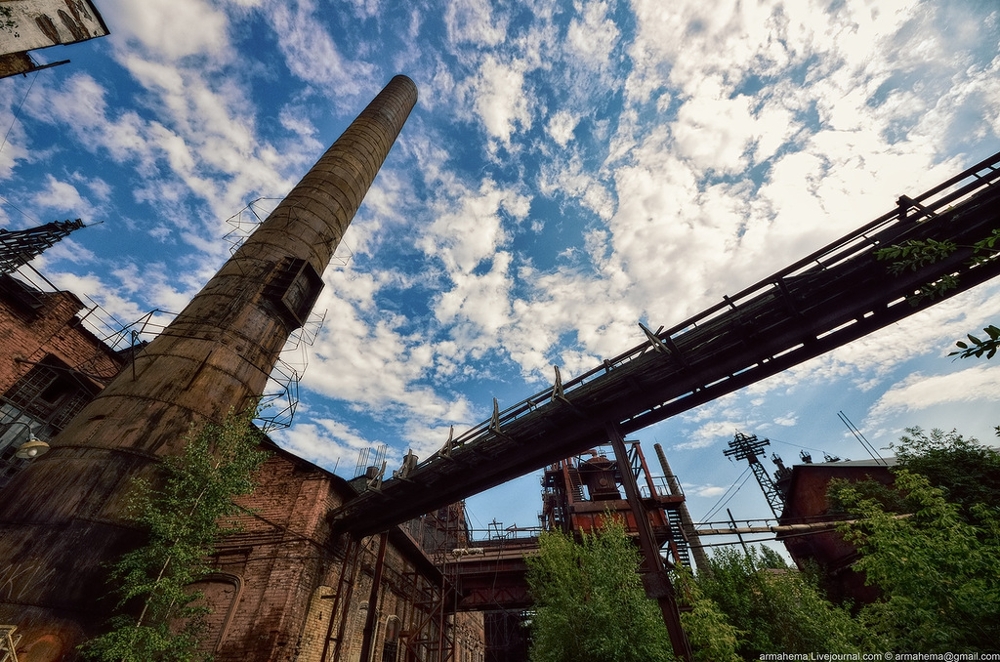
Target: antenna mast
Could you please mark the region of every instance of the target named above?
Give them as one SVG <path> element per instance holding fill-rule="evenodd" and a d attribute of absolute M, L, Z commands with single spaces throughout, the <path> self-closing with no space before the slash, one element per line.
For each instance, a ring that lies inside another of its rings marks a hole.
<path fill-rule="evenodd" d="M 724 451 L 724 455 L 740 460 L 747 460 L 761 488 L 775 517 L 779 517 L 785 506 L 784 499 L 765 468 L 759 461 L 758 456 L 766 445 L 770 443 L 768 439 L 759 440 L 756 435 L 745 435 L 737 430 L 733 440 L 728 444 L 730 448 Z"/>
<path fill-rule="evenodd" d="M 73 231 L 85 227 L 81 219 L 77 219 L 73 221 L 56 221 L 38 227 L 15 231 L 7 231 L 0 228 L 0 274 L 6 275 L 12 273 L 58 242 Z"/>

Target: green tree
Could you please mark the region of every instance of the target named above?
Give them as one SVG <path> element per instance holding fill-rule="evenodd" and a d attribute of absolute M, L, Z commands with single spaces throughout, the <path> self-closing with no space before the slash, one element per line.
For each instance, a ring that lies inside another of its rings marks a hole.
<path fill-rule="evenodd" d="M 890 447 L 896 455 L 898 467 L 925 476 L 933 486 L 942 489 L 947 500 L 959 505 L 966 516 L 974 504 L 985 504 L 991 506 L 1000 506 L 1000 451 L 982 444 L 975 438 L 965 438 L 954 429 L 949 432 L 934 428 L 929 434 L 918 426 L 905 429 L 906 434 Z"/>
<path fill-rule="evenodd" d="M 80 649 L 86 659 L 108 662 L 187 662 L 210 657 L 197 652 L 207 609 L 197 603 L 201 596 L 188 588 L 211 572 L 206 562 L 220 536 L 235 530 L 233 523 L 224 521 L 239 512 L 233 498 L 252 492 L 256 486 L 253 476 L 268 454 L 259 448 L 260 434 L 253 425 L 255 410 L 229 415 L 221 425 L 208 424 L 190 433 L 182 455 L 166 458 L 162 464 L 162 482 L 155 484 L 137 479 L 131 501 L 135 523 L 148 534 L 144 546 L 127 553 L 111 567 L 112 594 L 117 596 L 119 613 L 111 619 L 109 632 L 85 643 Z"/>
<path fill-rule="evenodd" d="M 833 488 L 837 498 L 858 521 L 840 527 L 846 540 L 857 546 L 860 556 L 854 567 L 866 574 L 866 581 L 881 588 L 884 594 L 883 599 L 862 608 L 858 621 L 890 650 L 935 652 L 995 651 L 1000 640 L 1000 520 L 995 506 L 974 503 L 968 507 L 968 517 L 963 517 L 960 504 L 947 501 L 942 490 L 931 485 L 927 477 L 902 469 L 897 471 L 896 486 L 909 502 L 917 504 L 912 515 L 904 516 L 888 512 L 878 500 L 864 497 L 852 484 L 840 483 Z"/>
<path fill-rule="evenodd" d="M 561 533 L 544 533 L 540 538 L 540 550 L 537 556 L 528 559 L 528 583 L 535 601 L 530 658 L 531 662 L 652 662 L 673 660 L 672 648 L 657 604 L 646 598 L 638 573 L 639 553 L 620 523 L 610 521 L 603 530 L 592 535 L 584 535 L 580 543 Z"/>
<path fill-rule="evenodd" d="M 681 621 L 693 651 L 694 662 L 742 662 L 737 653 L 741 632 L 729 622 L 728 617 L 717 604 L 706 596 L 690 573 L 686 569 L 676 573 L 676 584 L 686 610 L 681 613 Z"/>
<path fill-rule="evenodd" d="M 723 548 L 713 554 L 710 574 L 700 575 L 697 582 L 703 594 L 718 606 L 738 633 L 738 652 L 742 659 L 753 660 L 766 653 L 806 653 L 818 651 L 833 653 L 855 653 L 860 651 L 865 641 L 864 633 L 845 608 L 834 605 L 824 597 L 814 576 L 789 568 L 777 553 L 766 547 L 752 547 L 748 553 Z"/>

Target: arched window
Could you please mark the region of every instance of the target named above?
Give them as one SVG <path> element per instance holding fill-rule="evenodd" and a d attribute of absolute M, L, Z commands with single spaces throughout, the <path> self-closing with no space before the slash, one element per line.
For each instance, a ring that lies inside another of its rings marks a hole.
<path fill-rule="evenodd" d="M 399 643 L 400 621 L 397 615 L 388 615 L 385 626 L 385 634 L 382 651 L 382 662 L 397 662 Z"/>

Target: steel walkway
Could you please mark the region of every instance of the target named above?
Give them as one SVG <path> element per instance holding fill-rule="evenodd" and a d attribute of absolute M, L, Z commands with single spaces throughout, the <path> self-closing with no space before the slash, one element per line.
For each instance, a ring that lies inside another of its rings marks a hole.
<path fill-rule="evenodd" d="M 902 197 L 894 210 L 799 261 L 669 329 L 654 332 L 642 327 L 649 340 L 572 380 L 546 390 L 501 411 L 494 405 L 494 416 L 448 442 L 438 453 L 362 494 L 331 513 L 336 530 L 369 535 L 606 442 L 605 423 L 617 423 L 625 435 L 753 383 L 868 334 L 941 301 L 942 297 L 913 302 L 907 298 L 924 285 L 952 275 L 958 282 L 944 297 L 957 294 L 1000 274 L 1000 258 L 971 263 L 972 245 L 1000 227 L 1000 152 L 915 198 Z M 943 261 L 890 277 L 886 263 L 875 260 L 873 250 L 913 239 L 955 242 L 960 248 Z"/>

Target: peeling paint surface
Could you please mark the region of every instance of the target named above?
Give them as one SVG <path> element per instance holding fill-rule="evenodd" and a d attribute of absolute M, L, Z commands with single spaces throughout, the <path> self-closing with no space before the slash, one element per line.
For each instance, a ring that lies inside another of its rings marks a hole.
<path fill-rule="evenodd" d="M 108 30 L 100 14 L 90 0 L 0 0 L 0 16 L 4 23 L 13 22 L 6 29 L 0 29 L 0 55 L 23 52 L 63 44 L 73 43 L 107 35 Z"/>

